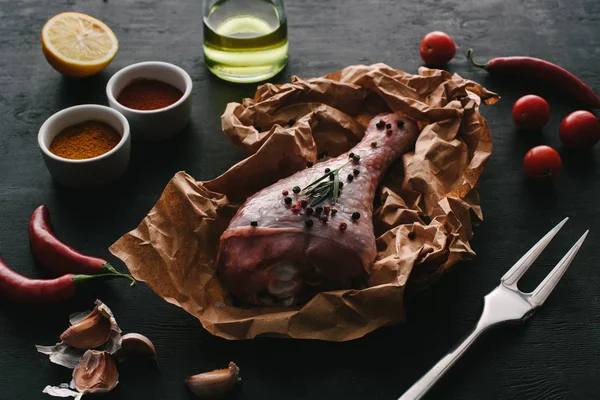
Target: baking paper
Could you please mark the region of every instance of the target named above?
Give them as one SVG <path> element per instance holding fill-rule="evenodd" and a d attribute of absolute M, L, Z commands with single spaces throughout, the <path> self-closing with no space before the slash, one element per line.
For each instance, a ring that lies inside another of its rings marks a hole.
<path fill-rule="evenodd" d="M 420 68 L 417 74 L 410 74 L 383 64 L 353 65 L 322 77 L 312 78 L 293 77 L 291 82 L 280 85 L 267 83 L 258 87 L 254 98 L 228 104 L 221 117 L 223 133 L 247 157 L 223 174 L 209 181 L 198 181 L 183 171 L 177 173 L 166 186 L 159 200 L 137 227 L 119 238 L 109 250 L 125 263 L 134 277 L 145 282 L 161 297 L 196 317 L 207 331 L 220 337 L 238 340 L 262 336 L 339 341 L 356 339 L 383 326 L 405 322 L 404 298 L 407 289 L 418 290 L 432 284 L 452 266 L 475 255 L 469 243 L 473 236 L 473 228 L 484 220 L 476 184 L 492 151 L 492 138 L 486 122 L 479 112 L 480 105 L 496 103 L 500 97 L 476 83 L 446 71 Z M 422 130 L 414 149 L 390 168 L 376 195 L 374 221 L 378 252 L 367 287 L 319 293 L 303 306 L 284 308 L 259 307 L 245 308 L 238 306 L 216 278 L 213 266 L 221 234 L 246 197 L 267 186 L 306 167 L 307 161 L 318 162 L 321 156 L 332 157 L 348 150 L 359 142 L 370 119 L 379 113 L 392 111 L 415 119 Z"/>

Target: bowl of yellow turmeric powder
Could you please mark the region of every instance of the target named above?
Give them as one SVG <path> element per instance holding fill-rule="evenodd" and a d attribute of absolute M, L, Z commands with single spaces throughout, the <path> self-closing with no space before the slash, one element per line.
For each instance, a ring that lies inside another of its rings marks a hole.
<path fill-rule="evenodd" d="M 44 162 L 52 177 L 60 184 L 67 187 L 79 188 L 103 186 L 118 180 L 123 174 L 129 165 L 131 144 L 129 123 L 125 117 L 118 111 L 106 106 L 89 104 L 70 107 L 60 111 L 48 118 L 41 127 L 38 134 L 38 142 Z"/>

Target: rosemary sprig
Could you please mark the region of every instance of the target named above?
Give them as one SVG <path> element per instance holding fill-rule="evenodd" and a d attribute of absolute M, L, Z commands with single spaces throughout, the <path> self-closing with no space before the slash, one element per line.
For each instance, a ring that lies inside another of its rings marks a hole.
<path fill-rule="evenodd" d="M 320 203 L 326 199 L 332 191 L 332 185 L 329 185 L 325 191 L 323 192 L 319 192 L 318 195 L 319 197 L 314 198 L 310 203 L 311 208 L 312 207 Z"/>
<path fill-rule="evenodd" d="M 339 167 L 325 174 L 318 179 L 312 182 L 301 191 L 310 190 L 306 191 L 306 196 L 312 199 L 310 203 L 311 207 L 320 203 L 326 199 L 331 195 L 332 199 L 332 204 L 335 204 L 339 197 L 340 189 L 339 171 L 351 162 L 350 160 Z M 322 181 L 330 177 L 331 175 L 334 179 L 323 182 Z"/>
<path fill-rule="evenodd" d="M 339 175 L 337 172 L 334 176 L 333 186 L 332 203 L 333 204 L 335 204 L 339 196 Z"/>

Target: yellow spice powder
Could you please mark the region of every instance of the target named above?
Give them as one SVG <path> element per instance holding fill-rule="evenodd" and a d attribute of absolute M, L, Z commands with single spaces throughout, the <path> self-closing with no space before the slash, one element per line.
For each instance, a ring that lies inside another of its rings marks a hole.
<path fill-rule="evenodd" d="M 50 146 L 49 150 L 57 156 L 69 159 L 83 159 L 92 158 L 103 154 L 114 148 L 121 141 L 121 136 L 109 125 L 103 122 L 97 121 L 85 121 L 85 122 L 68 127 L 63 130 L 55 137 Z"/>

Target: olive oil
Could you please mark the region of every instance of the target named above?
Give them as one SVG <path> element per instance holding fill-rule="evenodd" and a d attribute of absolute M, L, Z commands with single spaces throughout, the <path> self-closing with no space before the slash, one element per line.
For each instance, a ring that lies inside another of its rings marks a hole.
<path fill-rule="evenodd" d="M 227 81 L 248 83 L 265 80 L 275 75 L 283 69 L 287 63 L 288 53 L 287 24 L 283 9 L 266 0 L 241 1 L 229 0 L 222 0 L 216 2 L 204 16 L 204 46 L 205 64 L 209 70 L 219 77 Z"/>

